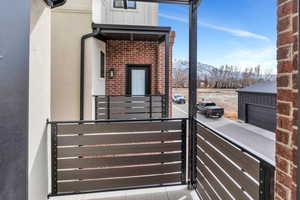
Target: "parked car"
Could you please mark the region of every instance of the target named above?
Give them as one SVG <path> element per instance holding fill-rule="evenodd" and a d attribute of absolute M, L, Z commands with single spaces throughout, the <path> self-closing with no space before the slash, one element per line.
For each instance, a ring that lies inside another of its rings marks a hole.
<path fill-rule="evenodd" d="M 185 104 L 186 101 L 184 96 L 179 94 L 175 94 L 173 97 L 173 102 L 176 103 L 181 104 Z"/>
<path fill-rule="evenodd" d="M 221 118 L 224 114 L 224 108 L 217 106 L 214 102 L 208 101 L 204 101 L 206 102 L 201 102 L 197 104 L 197 111 L 202 114 L 206 116 L 207 117 L 216 117 Z"/>

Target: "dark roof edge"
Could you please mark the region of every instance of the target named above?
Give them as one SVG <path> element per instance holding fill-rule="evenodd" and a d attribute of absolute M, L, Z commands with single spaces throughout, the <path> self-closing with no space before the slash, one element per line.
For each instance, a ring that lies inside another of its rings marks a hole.
<path fill-rule="evenodd" d="M 255 94 L 253 93 L 258 94 L 272 94 L 277 95 L 277 92 L 273 93 L 274 92 L 260 92 L 256 91 L 258 92 L 254 91 L 244 91 L 236 90 L 236 92 L 241 93 L 250 93 Z"/>
<path fill-rule="evenodd" d="M 92 23 L 92 28 L 94 29 L 99 28 L 103 30 L 104 29 L 113 30 L 117 30 L 134 31 L 145 31 L 164 32 L 168 33 L 171 31 L 171 27 L 167 26 L 154 26 L 136 25 L 130 25 L 112 24 L 100 24 Z"/>

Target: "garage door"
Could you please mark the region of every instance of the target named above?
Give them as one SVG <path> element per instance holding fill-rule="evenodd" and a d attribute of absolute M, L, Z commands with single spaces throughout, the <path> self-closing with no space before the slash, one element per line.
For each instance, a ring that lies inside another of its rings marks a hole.
<path fill-rule="evenodd" d="M 256 105 L 254 105 L 248 104 L 246 108 L 246 122 L 254 125 L 271 131 L 275 131 L 276 125 L 276 109 L 272 107 L 267 107 Z"/>

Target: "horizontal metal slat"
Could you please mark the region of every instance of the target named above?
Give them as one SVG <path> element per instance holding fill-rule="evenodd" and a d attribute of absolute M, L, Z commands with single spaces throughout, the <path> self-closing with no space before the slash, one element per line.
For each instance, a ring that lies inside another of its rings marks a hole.
<path fill-rule="evenodd" d="M 217 163 L 227 172 L 231 175 L 235 181 L 241 185 L 249 194 L 254 194 L 255 197 L 255 195 L 259 189 L 259 186 L 247 175 L 241 170 L 239 169 L 235 166 L 226 158 L 214 149 L 214 148 L 198 137 L 197 139 L 198 141 L 199 146 Z"/>
<path fill-rule="evenodd" d="M 177 132 L 154 133 L 147 133 L 119 134 L 97 135 L 90 135 L 86 136 L 82 135 L 76 136 L 59 136 L 57 139 L 57 145 L 60 146 L 81 145 L 97 145 L 110 144 L 131 143 L 147 142 L 166 141 L 172 141 L 181 140 L 181 136 L 182 132 L 180 131 L 175 131 Z"/>
<path fill-rule="evenodd" d="M 221 199 L 217 196 L 215 191 L 213 190 L 212 186 L 210 186 L 205 178 L 197 171 L 197 178 L 202 185 L 204 189 L 210 197 L 211 199 L 216 200 L 223 200 Z"/>
<path fill-rule="evenodd" d="M 131 113 L 146 113 L 150 112 L 150 108 L 148 107 L 132 107 L 128 108 L 114 108 L 110 109 L 110 113 L 113 114 L 124 113 L 122 114 Z"/>
<path fill-rule="evenodd" d="M 248 172 L 255 180 L 259 180 L 259 161 L 249 156 L 236 147 L 230 144 L 221 138 L 216 135 L 211 131 L 205 128 L 198 124 L 198 134 L 202 136 L 206 140 L 214 146 L 225 155 L 238 165 L 244 170 Z"/>
<path fill-rule="evenodd" d="M 123 154 L 149 153 L 160 152 L 180 151 L 181 149 L 181 142 L 175 142 L 174 143 L 170 143 L 148 144 L 140 144 L 124 145 L 102 146 L 91 146 L 85 147 L 87 146 L 79 147 L 72 147 L 58 148 L 57 153 L 58 158 L 67 157 L 88 156 L 104 155 Z"/>
<path fill-rule="evenodd" d="M 66 192 L 77 192 L 84 191 L 103 190 L 112 188 L 115 190 L 118 188 L 123 188 L 141 186 L 139 187 L 144 186 L 157 185 L 164 184 L 179 183 L 181 180 L 181 175 L 179 174 L 169 174 L 165 175 L 149 176 L 143 177 L 127 178 L 113 179 L 99 180 L 87 181 L 65 182 L 58 183 L 58 191 L 59 193 Z"/>
<path fill-rule="evenodd" d="M 197 137 L 198 143 L 202 144 L 201 145 L 201 147 L 220 167 L 221 165 L 224 171 L 225 171 L 240 185 L 254 198 L 258 198 L 259 185 L 255 183 L 252 179 L 241 170 L 239 169 L 235 166 L 226 158 L 218 152 L 212 147 L 199 137 Z M 199 151 L 199 147 L 197 151 L 198 153 Z"/>
<path fill-rule="evenodd" d="M 120 108 L 135 107 L 149 107 L 149 103 L 147 102 L 121 102 L 123 103 L 117 102 L 110 102 L 110 108 Z"/>
<path fill-rule="evenodd" d="M 152 107 L 152 111 L 153 113 L 158 112 L 158 113 L 162 112 L 162 106 L 158 107 Z"/>
<path fill-rule="evenodd" d="M 201 162 L 197 162 L 199 171 L 203 174 L 205 178 L 214 188 L 214 189 L 221 198 L 223 200 L 232 200 L 232 197 L 228 194 L 226 190 L 219 182 L 211 173 Z M 197 173 L 199 173 L 198 171 Z"/>
<path fill-rule="evenodd" d="M 173 164 L 164 164 L 147 166 L 131 167 L 114 168 L 96 169 L 71 170 L 65 171 L 58 171 L 58 177 L 57 175 L 58 180 L 71 180 L 82 179 L 80 180 L 89 179 L 112 178 L 119 177 L 139 176 L 146 175 L 160 174 L 169 173 L 180 172 L 181 170 L 181 163 L 175 163 Z"/>
<path fill-rule="evenodd" d="M 201 199 L 202 200 L 210 200 L 210 199 L 206 193 L 203 187 L 197 179 L 196 190 Z"/>
<path fill-rule="evenodd" d="M 150 115 L 149 113 L 139 113 L 135 114 L 111 114 L 110 117 L 112 119 L 147 119 L 151 116 Z"/>
<path fill-rule="evenodd" d="M 98 113 L 96 121 L 97 120 L 106 120 L 107 119 L 107 115 L 99 115 Z"/>
<path fill-rule="evenodd" d="M 119 102 L 134 101 L 146 101 L 146 102 L 150 100 L 150 97 L 148 96 L 127 96 L 129 97 L 125 96 L 110 96 L 110 101 L 113 102 Z"/>
<path fill-rule="evenodd" d="M 242 189 L 235 184 L 229 177 L 229 176 L 224 173 L 219 166 L 217 166 L 210 158 L 209 159 L 205 153 L 198 149 L 199 153 L 198 151 L 199 159 L 198 157 L 197 160 L 197 164 L 198 168 L 200 165 L 199 161 L 200 163 L 199 157 L 201 160 L 211 171 L 213 171 L 215 176 L 221 181 L 223 185 L 225 185 L 228 191 L 237 199 L 250 200 L 250 199 L 247 195 L 243 193 Z"/>
<path fill-rule="evenodd" d="M 86 168 L 105 167 L 122 166 L 131 165 L 135 165 L 150 164 L 155 163 L 172 162 L 181 161 L 181 153 L 168 153 L 163 154 L 152 155 L 134 156 L 119 157 L 99 158 L 84 158 L 64 159 L 60 159 L 57 161 L 58 165 L 58 169 L 79 168 Z"/>
<path fill-rule="evenodd" d="M 161 99 L 164 97 L 160 96 L 152 96 L 152 102 L 160 102 L 164 99 Z"/>
<path fill-rule="evenodd" d="M 100 108 L 102 109 L 98 108 L 97 110 L 97 114 L 105 114 L 106 115 L 108 110 L 106 109 Z"/>
<path fill-rule="evenodd" d="M 117 122 L 111 123 L 107 122 L 103 123 L 85 124 L 58 124 L 57 127 L 57 131 L 58 135 L 73 134 L 97 133 L 107 133 L 130 132 L 152 131 L 169 130 L 181 130 L 181 121 L 165 121 L 161 122 Z"/>

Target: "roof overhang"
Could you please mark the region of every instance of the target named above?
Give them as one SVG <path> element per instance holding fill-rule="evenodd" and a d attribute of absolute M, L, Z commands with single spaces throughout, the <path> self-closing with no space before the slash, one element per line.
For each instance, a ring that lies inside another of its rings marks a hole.
<path fill-rule="evenodd" d="M 201 0 L 134 0 L 132 1 L 140 2 L 157 3 L 165 3 L 174 4 L 189 5 L 193 4 L 197 6 L 196 7 L 200 4 Z M 58 7 L 63 5 L 68 1 L 66 0 L 43 0 L 52 8 Z M 127 8 L 127 1 L 129 0 L 124 0 L 124 7 Z"/>
<path fill-rule="evenodd" d="M 171 29 L 171 27 L 161 26 L 147 26 L 127 25 L 105 24 L 92 24 L 92 28 L 95 29 L 93 30 L 98 29 L 98 35 L 95 37 L 102 40 L 118 40 L 151 41 L 160 41 L 164 39 L 166 35 L 170 33 Z"/>
<path fill-rule="evenodd" d="M 192 1 L 196 1 L 194 0 L 135 0 L 133 1 L 140 2 L 144 2 L 159 3 L 163 3 L 178 4 L 189 5 Z M 128 0 L 123 0 L 126 1 Z"/>

